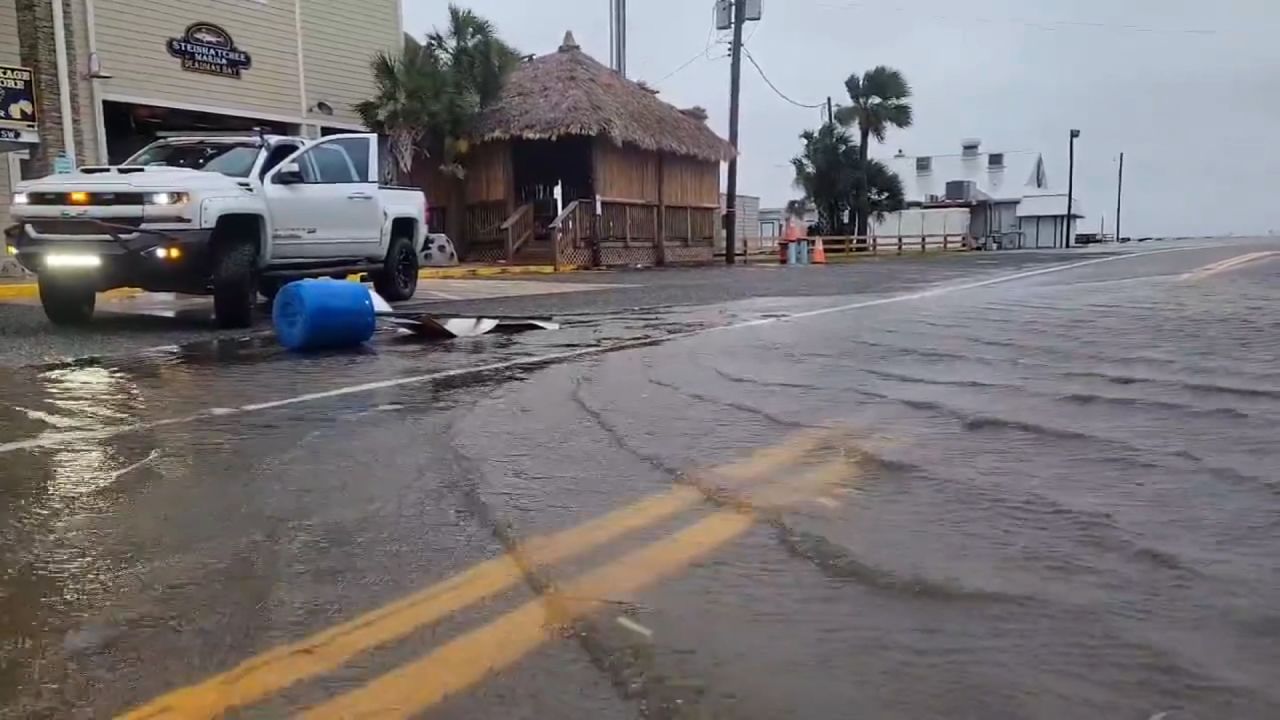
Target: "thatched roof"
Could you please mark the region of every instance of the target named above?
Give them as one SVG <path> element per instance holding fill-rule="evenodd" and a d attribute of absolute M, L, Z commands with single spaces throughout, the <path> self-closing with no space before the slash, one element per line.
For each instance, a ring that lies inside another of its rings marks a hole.
<path fill-rule="evenodd" d="M 554 139 L 564 136 L 606 136 L 615 143 L 711 161 L 728 160 L 733 154 L 732 146 L 713 132 L 705 123 L 705 113 L 682 111 L 658 98 L 653 90 L 640 83 L 629 81 L 583 52 L 571 34 L 567 33 L 563 44 L 557 52 L 535 58 L 518 66 L 507 79 L 501 98 L 482 114 L 477 130 L 480 141 L 511 139 Z"/>

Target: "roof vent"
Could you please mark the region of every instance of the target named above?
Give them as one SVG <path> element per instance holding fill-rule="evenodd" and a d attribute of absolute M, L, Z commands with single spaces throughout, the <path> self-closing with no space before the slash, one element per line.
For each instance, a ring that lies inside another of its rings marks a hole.
<path fill-rule="evenodd" d="M 962 141 L 962 156 L 967 158 L 970 157 L 976 157 L 980 154 L 981 142 L 979 139 L 966 139 Z"/>
<path fill-rule="evenodd" d="M 988 156 L 988 166 L 992 169 L 1000 169 L 1004 167 L 1005 162 L 1004 153 L 990 153 Z"/>
<path fill-rule="evenodd" d="M 916 170 L 918 174 L 925 174 L 931 172 L 932 166 L 932 158 L 929 156 L 920 156 L 916 158 Z"/>
<path fill-rule="evenodd" d="M 905 154 L 903 150 L 899 148 L 896 153 L 894 157 L 897 158 L 904 158 Z"/>
<path fill-rule="evenodd" d="M 706 122 L 709 116 L 707 110 L 700 106 L 694 106 L 689 108 L 681 109 L 680 112 L 685 115 L 701 122 Z"/>
<path fill-rule="evenodd" d="M 559 49 L 560 52 L 566 52 L 579 50 L 581 49 L 574 36 L 572 31 L 566 31 L 563 41 Z"/>

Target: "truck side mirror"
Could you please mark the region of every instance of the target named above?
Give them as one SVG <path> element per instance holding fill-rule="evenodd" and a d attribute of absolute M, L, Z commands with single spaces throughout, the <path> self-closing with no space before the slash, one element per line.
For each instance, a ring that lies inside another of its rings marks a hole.
<path fill-rule="evenodd" d="M 286 185 L 303 183 L 303 179 L 300 166 L 295 162 L 289 162 L 281 165 L 275 176 L 274 181 L 278 184 Z"/>

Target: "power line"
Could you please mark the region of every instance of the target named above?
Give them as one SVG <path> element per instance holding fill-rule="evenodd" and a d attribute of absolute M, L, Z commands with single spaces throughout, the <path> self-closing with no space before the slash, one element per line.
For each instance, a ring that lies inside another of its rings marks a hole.
<path fill-rule="evenodd" d="M 712 57 L 709 53 L 718 40 L 715 24 L 715 15 L 717 3 L 713 3 L 711 8 L 712 12 L 712 19 L 704 48 L 688 60 L 654 83 L 656 85 L 664 82 L 689 67 L 700 58 L 711 60 L 727 57 L 728 55 Z"/>
<path fill-rule="evenodd" d="M 825 102 L 814 104 L 807 104 L 796 101 L 785 94 L 770 80 L 745 45 L 742 49 L 747 58 L 767 85 L 781 98 L 787 102 L 800 108 L 811 109 L 821 108 L 825 106 Z"/>
<path fill-rule="evenodd" d="M 719 59 L 725 56 L 716 56 L 716 58 L 711 58 L 706 56 L 707 50 L 704 49 L 660 79 L 654 84 L 660 84 L 664 82 L 687 68 L 700 59 Z"/>

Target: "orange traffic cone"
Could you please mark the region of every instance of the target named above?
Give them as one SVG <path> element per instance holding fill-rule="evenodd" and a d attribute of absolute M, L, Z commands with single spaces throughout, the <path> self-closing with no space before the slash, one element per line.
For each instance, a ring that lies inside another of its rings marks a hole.
<path fill-rule="evenodd" d="M 825 251 L 821 237 L 815 238 L 815 246 L 813 251 L 812 262 L 814 264 L 826 264 L 827 262 Z"/>

